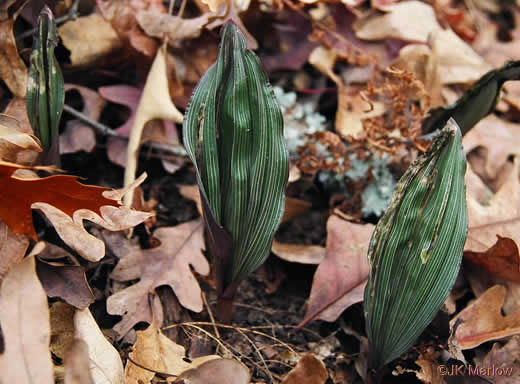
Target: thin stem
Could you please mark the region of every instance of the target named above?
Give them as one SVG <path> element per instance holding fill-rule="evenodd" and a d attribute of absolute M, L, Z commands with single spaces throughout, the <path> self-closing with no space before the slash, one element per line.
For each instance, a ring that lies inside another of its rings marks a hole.
<path fill-rule="evenodd" d="M 83 113 L 77 110 L 70 106 L 65 104 L 63 110 L 96 130 L 101 135 L 114 137 L 119 139 L 128 141 L 128 137 L 123 136 L 117 133 L 117 132 L 106 125 L 92 119 Z M 179 144 L 169 144 L 154 142 L 143 143 L 143 146 L 158 150 L 165 153 L 176 156 L 187 156 L 187 153 L 183 146 Z"/>

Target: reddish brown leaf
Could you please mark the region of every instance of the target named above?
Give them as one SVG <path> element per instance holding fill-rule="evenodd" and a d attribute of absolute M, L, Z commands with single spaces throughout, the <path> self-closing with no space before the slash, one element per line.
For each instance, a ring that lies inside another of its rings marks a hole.
<path fill-rule="evenodd" d="M 517 245 L 512 239 L 507 238 L 497 235 L 497 242 L 485 252 L 474 252 L 468 251 L 463 254 L 465 258 L 480 268 L 486 270 L 490 273 L 507 280 L 518 282 L 520 282 L 520 257 Z"/>
<path fill-rule="evenodd" d="M 2 202 L 0 206 L 0 217 L 16 235 L 24 233 L 35 239 L 37 238 L 32 221 L 31 205 L 36 202 L 41 202 L 49 204 L 59 209 L 70 216 L 79 209 L 87 209 L 100 214 L 100 206 L 119 206 L 118 202 L 104 197 L 102 193 L 110 189 L 96 186 L 89 186 L 79 183 L 76 176 L 59 175 L 38 179 L 21 179 L 12 175 L 18 169 L 30 169 L 30 167 L 19 166 L 12 163 L 0 162 L 0 190 L 3 191 Z"/>
<path fill-rule="evenodd" d="M 327 222 L 327 238 L 325 259 L 318 267 L 314 276 L 312 289 L 305 318 L 300 326 L 316 318 L 328 321 L 335 321 L 346 308 L 355 303 L 363 300 L 363 294 L 369 271 L 367 256 L 369 242 L 374 226 L 370 224 L 362 225 L 348 222 L 332 215 Z"/>
<path fill-rule="evenodd" d="M 282 223 L 288 221 L 295 217 L 299 216 L 310 210 L 313 204 L 307 201 L 294 198 L 290 197 L 285 197 L 285 205 L 284 214 L 282 219 Z"/>

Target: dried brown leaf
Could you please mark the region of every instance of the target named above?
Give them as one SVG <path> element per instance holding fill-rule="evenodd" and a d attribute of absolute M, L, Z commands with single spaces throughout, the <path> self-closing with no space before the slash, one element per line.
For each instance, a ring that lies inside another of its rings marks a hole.
<path fill-rule="evenodd" d="M 125 384 L 123 365 L 119 353 L 105 337 L 96 322 L 88 308 L 81 310 L 76 310 L 74 317 L 74 321 L 75 337 L 84 341 L 88 346 L 88 358 L 91 375 L 95 384 Z"/>
<path fill-rule="evenodd" d="M 25 98 L 18 97 L 14 97 L 9 103 L 5 109 L 4 113 L 16 119 L 19 123 L 18 127 L 21 133 L 25 133 L 31 136 L 35 136 L 28 118 Z M 17 158 L 13 162 L 24 165 L 29 165 L 34 164 L 37 158 L 40 151 L 28 150 L 23 150 L 18 153 Z"/>
<path fill-rule="evenodd" d="M 19 158 L 19 153 L 27 150 L 37 152 L 41 152 L 42 150 L 39 140 L 35 136 L 23 132 L 17 119 L 8 115 L 0 114 L 0 159 L 7 161 L 16 162 Z"/>
<path fill-rule="evenodd" d="M 408 41 L 420 42 L 427 43 L 429 34 L 440 29 L 434 10 L 431 6 L 419 1 L 413 0 L 389 5 L 385 9 L 385 13 L 375 12 L 360 19 L 354 24 L 354 29 L 358 38 L 368 40 L 398 39 Z"/>
<path fill-rule="evenodd" d="M 64 359 L 66 355 L 66 351 L 70 348 L 74 340 L 74 324 L 73 319 L 75 312 L 75 308 L 67 303 L 57 301 L 50 308 L 51 340 L 49 348 L 52 353 L 61 359 Z"/>
<path fill-rule="evenodd" d="M 385 107 L 382 103 L 376 102 L 369 103 L 361 97 L 360 93 L 354 91 L 351 87 L 347 87 L 342 84 L 338 84 L 338 106 L 336 114 L 335 127 L 336 132 L 345 138 L 350 137 L 359 138 L 363 133 L 363 120 L 383 115 L 385 111 Z"/>
<path fill-rule="evenodd" d="M 465 259 L 477 266 L 477 267 L 506 280 L 520 282 L 520 256 L 517 244 L 511 239 L 497 235 L 497 242 L 485 252 L 464 252 Z"/>
<path fill-rule="evenodd" d="M 312 288 L 305 317 L 300 326 L 314 319 L 320 319 L 328 321 L 335 321 L 345 309 L 353 304 L 363 300 L 364 287 L 368 278 L 369 270 L 367 258 L 368 246 L 374 227 L 370 224 L 356 224 L 345 221 L 335 216 L 331 216 L 327 223 L 327 235 L 325 259 L 318 267 L 314 276 Z"/>
<path fill-rule="evenodd" d="M 105 19 L 111 23 L 114 30 L 118 33 L 120 37 L 128 41 L 130 45 L 139 52 L 150 57 L 154 56 L 157 50 L 157 42 L 153 38 L 146 35 L 139 27 L 136 17 L 137 12 L 145 10 L 155 11 L 159 13 L 166 13 L 167 11 L 161 0 L 97 0 L 96 3 L 101 13 Z"/>
<path fill-rule="evenodd" d="M 136 112 L 129 139 L 127 151 L 127 158 L 124 182 L 125 186 L 132 184 L 135 180 L 139 153 L 144 127 L 148 121 L 156 119 L 162 119 L 171 121 L 177 123 L 183 123 L 183 114 L 179 112 L 170 97 L 168 86 L 168 82 L 166 66 L 166 52 L 167 46 L 164 44 L 158 51 L 147 78 Z M 124 198 L 125 203 L 128 207 L 133 198 L 133 191 L 130 191 Z"/>
<path fill-rule="evenodd" d="M 79 308 L 85 308 L 94 302 L 95 298 L 87 281 L 84 268 L 78 265 L 66 265 L 62 263 L 51 262 L 44 260 L 46 259 L 51 247 L 57 247 L 50 244 L 46 244 L 40 253 L 38 253 L 39 257 L 36 265 L 38 276 L 46 292 L 49 297 L 58 297 L 73 306 Z M 70 255 L 65 250 L 61 250 L 61 257 L 66 257 Z M 35 255 L 34 248 L 31 254 Z"/>
<path fill-rule="evenodd" d="M 456 332 L 449 337 L 456 339 L 461 349 L 471 349 L 487 341 L 500 339 L 520 333 L 520 309 L 512 314 L 504 317 L 501 312 L 506 294 L 506 288 L 500 285 L 495 285 L 482 294 L 479 298 L 469 305 L 450 321 L 450 327 L 451 329 L 458 320 L 463 322 L 456 328 Z"/>
<path fill-rule="evenodd" d="M 78 17 L 77 19 L 68 21 L 58 28 L 58 33 L 62 40 L 64 45 L 70 52 L 70 59 L 72 67 L 83 67 L 92 65 L 98 63 L 108 56 L 117 52 L 123 47 L 123 43 L 119 36 L 109 23 L 99 14 L 94 13 L 87 16 Z"/>
<path fill-rule="evenodd" d="M 520 349 L 520 336 L 513 336 L 506 344 L 494 343 L 493 347 L 486 355 L 481 358 L 475 358 L 476 364 L 481 367 L 486 367 L 500 369 L 505 373 L 502 375 L 496 375 L 498 374 L 487 376 L 496 384 L 514 384 L 519 382 L 520 378 L 520 361 L 518 358 L 518 352 Z"/>
<path fill-rule="evenodd" d="M 324 260 L 326 252 L 325 247 L 317 245 L 286 244 L 273 240 L 272 251 L 275 255 L 284 260 L 304 264 L 320 264 Z"/>
<path fill-rule="evenodd" d="M 514 164 L 514 168 L 507 179 L 494 196 L 492 196 L 487 205 L 482 205 L 472 196 L 467 194 L 468 213 L 469 223 L 468 235 L 465 247 L 465 251 L 484 252 L 494 245 L 498 234 L 503 237 L 507 237 L 517 241 L 520 228 L 520 184 L 518 178 L 518 174 L 520 167 L 519 160 L 515 159 Z"/>
<path fill-rule="evenodd" d="M 493 180 L 497 178 L 498 172 L 506 162 L 509 156 L 514 155 L 520 155 L 520 148 L 516 144 L 520 139 L 520 125 L 511 123 L 492 114 L 482 120 L 464 136 L 463 141 L 464 151 L 468 153 L 480 147 L 485 148 L 487 155 L 484 171 L 485 171 L 484 177 L 489 180 Z"/>
<path fill-rule="evenodd" d="M 28 70 L 23 61 L 18 54 L 15 38 L 13 32 L 13 28 L 18 11 L 14 13 L 12 18 L 8 16 L 7 8 L 11 6 L 13 2 L 4 2 L 5 10 L 0 17 L 0 40 L 2 43 L 0 46 L 0 77 L 6 84 L 11 92 L 17 97 L 25 98 L 26 92 L 28 78 Z"/>
<path fill-rule="evenodd" d="M 154 316 L 150 304 L 150 296 L 158 286 L 169 285 L 175 293 L 183 306 L 193 311 L 200 312 L 202 308 L 201 290 L 190 268 L 202 275 L 208 275 L 210 266 L 201 251 L 204 247 L 202 223 L 200 219 L 172 227 L 158 228 L 153 235 L 162 243 L 159 247 L 145 250 L 135 247 L 123 250 L 113 250 L 121 259 L 111 275 L 114 280 L 125 281 L 140 279 L 137 283 L 109 297 L 107 301 L 108 313 L 122 315 L 123 319 L 114 328 L 121 338 L 137 323 L 141 321 L 151 323 Z"/>
<path fill-rule="evenodd" d="M 80 339 L 75 339 L 66 353 L 64 362 L 65 368 L 64 384 L 97 384 L 92 377 L 88 352 L 88 345 Z"/>
<path fill-rule="evenodd" d="M 283 380 L 280 384 L 323 384 L 327 381 L 328 375 L 327 370 L 324 363 L 313 354 L 304 354 L 296 365 Z"/>
<path fill-rule="evenodd" d="M 91 152 L 94 148 L 96 144 L 96 137 L 92 128 L 79 120 L 74 119 L 66 122 L 65 130 L 60 136 L 60 154 L 72 153 L 80 151 Z M 66 83 L 65 88 L 66 92 L 73 91 L 79 92 L 83 101 L 83 109 L 81 112 L 94 121 L 98 121 L 101 115 L 103 109 L 106 103 L 102 97 L 95 91 L 86 87 Z"/>
<path fill-rule="evenodd" d="M 23 235 L 18 235 L 12 232 L 4 222 L 0 221 L 0 281 L 5 277 L 11 268 L 23 260 L 24 256 L 29 245 L 29 240 L 27 236 Z"/>
<path fill-rule="evenodd" d="M 217 355 L 212 355 L 193 359 L 191 363 L 184 360 L 186 353 L 184 347 L 175 343 L 163 334 L 153 321 L 146 330 L 137 332 L 137 340 L 133 347 L 125 368 L 125 374 L 126 384 L 149 384 L 154 377 L 156 372 L 166 373 L 166 374 L 178 376 L 183 372 L 198 366 L 203 363 L 215 359 L 220 359 Z M 149 369 L 146 370 L 133 363 L 134 362 Z"/>
<path fill-rule="evenodd" d="M 0 290 L 0 323 L 4 340 L 5 350 L 0 356 L 0 369 L 1 374 L 0 382 L 6 383 L 29 384 L 33 383 L 54 384 L 51 356 L 49 349 L 50 336 L 49 315 L 47 297 L 36 275 L 34 257 L 29 257 L 12 268 L 2 282 Z"/>
<path fill-rule="evenodd" d="M 491 69 L 491 66 L 466 43 L 451 30 L 439 30 L 433 31 L 429 38 L 429 44 L 431 48 L 433 57 L 435 57 L 441 84 L 461 84 L 471 83 L 478 80 L 482 76 Z"/>
<path fill-rule="evenodd" d="M 173 384 L 218 384 L 222 383 L 231 384 L 246 384 L 250 383 L 251 376 L 247 367 L 243 364 L 236 360 L 221 358 L 203 362 L 200 366 L 191 369 L 182 373 L 179 377 Z"/>
<path fill-rule="evenodd" d="M 198 17 L 190 19 L 184 19 L 180 17 L 167 14 L 162 14 L 150 11 L 141 11 L 137 13 L 137 20 L 139 24 L 148 35 L 156 37 L 167 37 L 169 42 L 169 43 L 182 41 L 199 37 L 203 28 L 208 22 L 212 15 L 208 13 L 203 14 Z"/>

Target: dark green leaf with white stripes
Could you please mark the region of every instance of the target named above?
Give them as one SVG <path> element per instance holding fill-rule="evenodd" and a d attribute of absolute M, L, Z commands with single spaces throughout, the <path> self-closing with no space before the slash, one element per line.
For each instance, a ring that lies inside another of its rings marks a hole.
<path fill-rule="evenodd" d="M 368 255 L 371 270 L 365 293 L 364 303 L 367 333 L 370 341 L 370 367 L 377 369 L 407 351 L 431 321 L 449 294 L 458 272 L 462 257 L 468 224 L 464 179 L 466 163 L 462 147 L 460 130 L 454 120 L 450 119 L 432 144 L 431 149 L 415 161 L 407 170 L 395 188 L 391 204 L 377 225 L 371 239 Z"/>
<path fill-rule="evenodd" d="M 223 28 L 221 45 L 217 62 L 205 73 L 194 92 L 183 126 L 185 147 L 196 167 L 199 186 L 204 204 L 210 251 L 214 255 L 219 254 L 219 240 L 223 230 L 230 235 L 231 243 L 230 252 L 217 258 L 217 278 L 220 282 L 220 292 L 232 283 L 244 277 L 260 266 L 268 256 L 274 234 L 280 222 L 284 207 L 284 193 L 288 178 L 288 159 L 283 137 L 282 115 L 272 90 L 255 54 L 247 49 L 244 39 L 236 25 L 230 22 Z"/>
<path fill-rule="evenodd" d="M 30 59 L 30 65 L 27 92 L 27 111 L 29 119 L 35 134 L 40 140 L 48 161 L 44 162 L 57 164 L 59 152 L 58 144 L 59 124 L 64 102 L 64 81 L 59 65 L 54 55 L 54 50 L 58 42 L 55 21 L 49 7 L 44 7 L 38 19 L 38 28 L 34 38 L 33 48 Z"/>

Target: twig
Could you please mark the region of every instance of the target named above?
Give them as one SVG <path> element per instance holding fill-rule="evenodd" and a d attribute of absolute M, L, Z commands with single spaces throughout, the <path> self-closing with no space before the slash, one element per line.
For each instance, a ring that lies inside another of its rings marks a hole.
<path fill-rule="evenodd" d="M 215 323 L 215 325 L 221 328 L 232 329 L 237 331 L 247 332 L 267 338 L 273 340 L 282 345 L 287 349 L 293 353 L 297 353 L 291 346 L 278 339 L 263 332 L 256 331 L 252 329 L 232 326 L 230 325 Z M 211 326 L 214 325 L 210 322 L 204 322 L 200 321 L 198 322 L 185 322 L 177 324 L 173 324 L 162 328 L 162 330 L 165 330 L 179 326 L 188 325 L 186 326 L 201 325 Z"/>
<path fill-rule="evenodd" d="M 65 112 L 70 114 L 78 119 L 96 130 L 100 135 L 115 137 L 119 139 L 128 141 L 128 137 L 123 136 L 117 133 L 117 132 L 106 125 L 92 119 L 83 113 L 75 109 L 70 106 L 65 104 L 63 108 Z M 142 145 L 147 146 L 165 153 L 176 156 L 187 156 L 187 152 L 182 145 L 169 144 L 154 142 L 147 142 Z"/>
<path fill-rule="evenodd" d="M 252 346 L 262 362 L 263 367 L 251 358 L 243 354 L 231 345 L 218 339 L 212 334 L 210 332 L 199 326 L 196 324 L 205 325 L 211 325 L 211 323 L 205 322 L 186 322 L 175 324 L 162 328 L 162 330 L 178 327 L 191 327 L 204 333 L 211 338 L 216 341 L 219 346 L 223 346 L 233 356 L 232 350 L 242 359 L 248 360 L 252 364 L 258 369 L 264 372 L 270 378 L 272 383 L 275 383 L 274 378 L 280 381 L 279 375 L 273 374 L 269 369 L 266 362 L 257 346 L 244 332 L 252 332 L 245 328 L 240 328 L 231 326 L 227 326 L 223 324 L 215 324 L 220 327 L 233 329 L 243 336 Z M 259 332 L 255 332 L 269 338 L 270 336 Z M 276 338 L 280 345 L 284 345 L 285 344 Z M 288 349 L 297 354 L 290 346 Z"/>
<path fill-rule="evenodd" d="M 140 368 L 153 373 L 158 374 L 165 377 L 177 377 L 177 375 L 171 374 L 164 372 L 154 370 L 150 368 L 148 368 L 144 366 L 139 363 L 135 362 L 129 355 L 127 355 L 127 359 L 133 364 Z"/>
<path fill-rule="evenodd" d="M 221 337 L 217 327 L 215 321 L 211 308 L 208 303 L 206 296 L 204 292 L 202 292 L 202 297 L 204 304 L 206 307 L 212 324 L 215 332 L 215 335 L 220 339 Z"/>
<path fill-rule="evenodd" d="M 79 16 L 78 11 L 79 4 L 80 0 L 75 0 L 71 7 L 67 13 L 67 14 L 55 19 L 56 24 L 60 24 L 69 20 L 74 20 Z M 16 41 L 18 42 L 32 35 L 36 32 L 38 31 L 38 27 L 36 27 L 32 29 L 24 32 L 17 36 L 16 37 Z"/>

